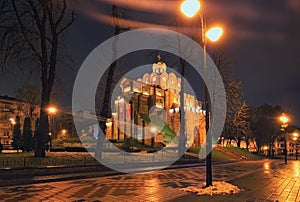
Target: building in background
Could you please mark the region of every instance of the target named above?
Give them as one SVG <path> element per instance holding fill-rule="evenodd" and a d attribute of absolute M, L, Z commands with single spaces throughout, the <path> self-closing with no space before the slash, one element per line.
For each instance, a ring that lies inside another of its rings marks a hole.
<path fill-rule="evenodd" d="M 161 61 L 159 56 L 159 61 L 152 66 L 152 73 L 145 73 L 142 77 L 135 80 L 124 78 L 120 83 L 121 92 L 114 102 L 113 110 L 113 118 L 107 121 L 106 139 L 115 140 L 134 139 L 145 145 L 152 146 L 162 142 L 161 134 L 162 130 L 157 129 L 160 127 L 151 126 L 147 120 L 152 117 L 146 117 L 150 114 L 160 118 L 157 120 L 153 120 L 150 122 L 162 122 L 178 136 L 180 127 L 180 107 L 181 78 L 171 72 L 167 73 L 167 65 Z M 184 120 L 185 126 L 185 134 L 187 142 L 187 146 L 199 146 L 205 143 L 205 112 L 202 108 L 202 102 L 196 99 L 193 95 L 184 92 L 184 104 L 185 116 Z"/>
<path fill-rule="evenodd" d="M 64 110 L 60 109 L 58 110 L 57 114 L 53 115 L 51 121 L 50 119 L 53 129 L 53 137 L 50 138 L 54 139 L 58 139 L 73 138 L 78 138 L 78 137 L 73 120 L 73 116 L 71 110 L 72 109 L 64 108 L 62 109 Z"/>
<path fill-rule="evenodd" d="M 13 129 L 15 124 L 15 120 L 18 115 L 20 118 L 21 130 L 23 130 L 23 126 L 25 117 L 29 117 L 30 115 L 30 104 L 16 98 L 11 97 L 7 96 L 0 96 L 0 140 L 3 145 L 11 145 L 13 137 Z M 37 105 L 34 110 L 32 114 L 32 128 L 34 131 L 34 126 L 36 119 L 39 117 L 40 109 Z"/>
<path fill-rule="evenodd" d="M 297 130 L 294 131 L 286 134 L 287 152 L 288 155 L 295 155 L 299 153 L 300 137 L 300 132 Z M 284 137 L 281 136 L 275 140 L 274 145 L 274 154 L 277 155 L 284 155 L 285 148 L 284 145 Z M 268 149 L 267 145 L 266 148 Z M 294 135 L 297 134 L 297 136 Z"/>

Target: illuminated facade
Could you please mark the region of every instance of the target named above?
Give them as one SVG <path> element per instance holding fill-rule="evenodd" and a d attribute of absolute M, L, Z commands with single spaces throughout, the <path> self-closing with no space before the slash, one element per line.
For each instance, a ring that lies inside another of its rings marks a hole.
<path fill-rule="evenodd" d="M 122 140 L 130 138 L 136 139 L 143 144 L 154 147 L 162 141 L 160 131 L 157 131 L 154 127 L 150 127 L 144 116 L 150 114 L 158 117 L 175 133 L 179 136 L 180 122 L 180 104 L 181 78 L 177 77 L 174 73 L 168 73 L 166 64 L 161 61 L 159 56 L 159 61 L 152 66 L 152 73 L 146 73 L 140 78 L 133 80 L 125 78 L 120 82 L 121 94 L 115 101 L 113 109 L 113 118 L 107 122 L 106 138 L 110 140 Z M 205 117 L 204 112 L 202 109 L 202 102 L 197 100 L 193 95 L 184 93 L 185 125 L 185 133 L 187 141 L 187 146 L 199 146 L 205 142 Z"/>
<path fill-rule="evenodd" d="M 13 130 L 16 116 L 20 117 L 21 130 L 23 130 L 23 125 L 25 117 L 28 117 L 30 113 L 30 104 L 9 96 L 0 96 L 0 140 L 3 145 L 11 145 L 13 137 Z M 34 125 L 36 118 L 40 116 L 39 115 L 40 108 L 37 106 L 33 112 L 32 114 L 33 118 L 32 124 Z"/>

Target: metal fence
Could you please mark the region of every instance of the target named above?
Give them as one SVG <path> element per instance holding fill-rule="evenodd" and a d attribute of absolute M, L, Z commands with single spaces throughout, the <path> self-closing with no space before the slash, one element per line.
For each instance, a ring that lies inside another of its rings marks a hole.
<path fill-rule="evenodd" d="M 1 159 L 0 162 L 0 168 L 32 168 L 53 167 L 60 167 L 83 166 L 100 165 L 100 163 L 94 159 L 92 158 L 85 157 L 77 159 L 69 159 L 63 158 L 59 159 L 43 158 L 23 157 L 25 158 L 13 158 Z"/>

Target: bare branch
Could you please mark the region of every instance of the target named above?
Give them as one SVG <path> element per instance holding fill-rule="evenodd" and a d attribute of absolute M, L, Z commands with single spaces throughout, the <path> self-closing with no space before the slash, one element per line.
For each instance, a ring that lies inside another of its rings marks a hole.
<path fill-rule="evenodd" d="M 75 13 L 76 12 L 72 11 L 71 18 L 70 22 L 68 23 L 60 29 L 57 33 L 60 34 L 70 27 L 74 22 L 75 20 L 75 16 L 74 18 Z"/>

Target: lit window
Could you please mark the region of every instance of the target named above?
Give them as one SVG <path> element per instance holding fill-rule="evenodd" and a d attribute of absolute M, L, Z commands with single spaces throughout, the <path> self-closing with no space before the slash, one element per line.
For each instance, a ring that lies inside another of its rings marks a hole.
<path fill-rule="evenodd" d="M 129 92 L 131 89 L 130 85 L 129 87 L 128 85 L 125 89 L 124 87 L 124 92 Z"/>
<path fill-rule="evenodd" d="M 156 77 L 153 77 L 153 82 L 157 81 L 156 80 Z"/>

